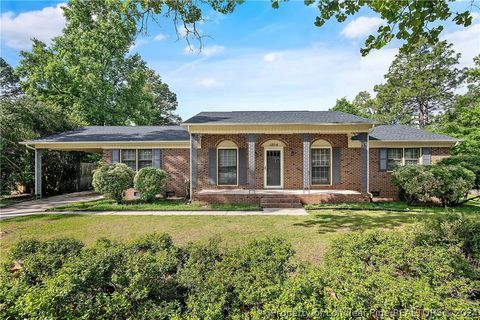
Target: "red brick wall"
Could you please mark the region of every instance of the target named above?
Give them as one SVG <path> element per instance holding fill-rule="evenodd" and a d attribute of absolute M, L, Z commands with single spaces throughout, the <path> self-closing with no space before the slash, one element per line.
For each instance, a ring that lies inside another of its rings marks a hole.
<path fill-rule="evenodd" d="M 385 198 L 398 199 L 398 189 L 392 185 L 391 180 L 391 172 L 379 171 L 379 148 L 371 148 L 370 151 L 370 191 L 380 191 L 380 198 Z M 441 159 L 449 156 L 450 148 L 439 148 L 431 147 L 431 158 L 432 164 Z"/>
<path fill-rule="evenodd" d="M 261 145 L 265 142 L 272 139 L 280 140 L 286 144 L 284 151 L 284 189 L 303 189 L 303 152 L 302 137 L 299 135 L 258 135 L 255 150 L 255 183 L 257 189 L 264 189 L 264 149 Z M 341 184 L 331 185 L 312 186 L 312 189 L 344 189 L 360 191 L 360 149 L 348 149 L 348 138 L 346 134 L 319 134 L 311 136 L 312 140 L 323 139 L 329 142 L 332 146 L 341 148 Z M 219 143 L 225 140 L 230 140 L 236 143 L 239 148 L 247 148 L 246 138 L 245 135 L 203 135 L 201 141 L 201 149 L 198 150 L 198 190 L 210 189 L 245 188 L 249 188 L 246 184 L 232 187 L 226 186 L 217 186 L 209 183 L 208 168 L 208 157 L 209 149 L 216 148 Z"/>
<path fill-rule="evenodd" d="M 176 196 L 186 196 L 186 190 L 185 181 L 189 179 L 189 161 L 190 149 L 161 149 L 161 168 L 167 172 L 168 176 L 167 182 L 165 190 L 168 191 L 174 191 Z M 102 160 L 106 163 L 111 163 L 111 150 L 104 150 L 103 153 Z M 128 196 L 133 196 L 133 189 L 127 192 Z"/>

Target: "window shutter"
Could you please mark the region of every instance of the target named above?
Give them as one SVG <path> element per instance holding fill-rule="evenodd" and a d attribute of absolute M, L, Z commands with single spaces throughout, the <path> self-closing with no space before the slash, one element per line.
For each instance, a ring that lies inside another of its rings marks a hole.
<path fill-rule="evenodd" d="M 423 155 L 422 156 L 422 164 L 425 165 L 431 165 L 431 149 L 428 147 L 424 148 L 422 148 Z"/>
<path fill-rule="evenodd" d="M 379 171 L 387 171 L 387 150 L 386 148 L 383 148 L 379 149 Z"/>
<path fill-rule="evenodd" d="M 152 150 L 153 154 L 153 167 L 156 168 L 161 168 L 161 149 L 154 149 Z"/>
<path fill-rule="evenodd" d="M 116 163 L 120 162 L 120 150 L 118 149 L 112 149 L 111 152 L 112 158 L 111 156 L 111 161 L 112 163 Z"/>
<path fill-rule="evenodd" d="M 332 148 L 332 184 L 340 184 L 341 180 L 340 166 L 341 158 L 341 149 L 337 147 L 333 147 L 335 148 Z"/>
<path fill-rule="evenodd" d="M 208 166 L 209 170 L 208 169 L 209 177 L 209 183 L 213 185 L 216 185 L 217 181 L 217 153 L 215 148 L 211 148 L 210 150 L 209 148 Z"/>
<path fill-rule="evenodd" d="M 246 183 L 246 169 L 247 165 L 246 148 L 239 148 L 238 151 L 238 175 L 239 173 L 238 181 L 239 185 L 245 185 Z"/>

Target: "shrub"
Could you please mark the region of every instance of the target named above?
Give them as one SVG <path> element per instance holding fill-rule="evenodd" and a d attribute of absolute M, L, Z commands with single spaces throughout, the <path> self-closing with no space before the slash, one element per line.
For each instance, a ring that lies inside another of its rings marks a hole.
<path fill-rule="evenodd" d="M 476 176 L 474 188 L 480 191 L 480 156 L 472 155 L 458 155 L 454 156 L 450 156 L 441 160 L 436 164 L 443 165 L 459 165 L 475 173 Z"/>
<path fill-rule="evenodd" d="M 414 165 L 410 166 L 398 167 L 392 174 L 392 183 L 400 188 L 402 194 L 408 204 L 412 204 L 418 201 L 425 203 L 430 201 L 432 194 L 432 190 L 436 189 L 438 183 L 433 174 L 429 171 L 427 167 L 420 165 Z"/>
<path fill-rule="evenodd" d="M 467 197 L 474 184 L 475 178 L 475 174 L 471 171 L 459 165 L 438 165 L 433 165 L 430 169 L 432 173 L 437 181 L 437 185 L 432 194 L 440 200 L 443 206 L 453 206 L 458 205 L 461 201 Z"/>
<path fill-rule="evenodd" d="M 151 202 L 155 200 L 156 195 L 162 193 L 164 189 L 167 177 L 166 172 L 160 169 L 151 167 L 145 167 L 138 171 L 134 179 L 134 188 L 140 193 L 140 197 L 147 202 Z"/>
<path fill-rule="evenodd" d="M 125 164 L 120 163 L 113 164 L 103 165 L 94 171 L 92 183 L 94 190 L 105 195 L 109 195 L 119 203 L 122 200 L 124 192 L 128 189 L 133 187 L 133 179 L 135 174 L 133 170 Z"/>

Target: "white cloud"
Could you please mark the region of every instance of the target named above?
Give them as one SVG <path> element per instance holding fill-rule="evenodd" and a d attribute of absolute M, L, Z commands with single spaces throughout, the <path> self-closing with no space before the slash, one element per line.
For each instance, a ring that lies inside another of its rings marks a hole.
<path fill-rule="evenodd" d="M 219 54 L 225 50 L 225 47 L 220 45 L 206 46 L 201 49 L 197 49 L 195 46 L 191 45 L 189 46 L 187 45 L 184 49 L 184 54 L 196 54 L 205 57 L 210 57 Z"/>
<path fill-rule="evenodd" d="M 48 44 L 53 37 L 60 34 L 65 24 L 65 20 L 61 7 L 66 4 L 59 4 L 54 7 L 46 7 L 40 10 L 23 12 L 15 16 L 14 13 L 10 12 L 3 13 L 0 17 L 0 34 L 2 41 L 6 46 L 17 49 L 28 49 L 31 45 L 31 39 L 36 38 Z"/>
<path fill-rule="evenodd" d="M 279 59 L 279 58 L 281 54 L 277 52 L 270 52 L 272 53 L 268 53 L 263 56 L 263 60 L 266 62 L 274 62 Z"/>
<path fill-rule="evenodd" d="M 210 88 L 221 87 L 225 86 L 225 83 L 221 81 L 219 81 L 213 78 L 205 78 L 198 82 L 199 85 L 206 88 Z"/>
<path fill-rule="evenodd" d="M 347 24 L 340 34 L 348 38 L 356 38 L 365 36 L 370 34 L 382 24 L 382 19 L 375 17 L 360 17 L 354 20 L 353 20 Z"/>
<path fill-rule="evenodd" d="M 154 38 L 154 40 L 159 41 L 161 41 L 167 38 L 168 37 L 164 34 L 162 33 L 157 34 Z"/>
<path fill-rule="evenodd" d="M 164 64 L 152 64 L 177 94 L 181 108 L 182 117 L 187 117 L 201 110 L 326 110 L 334 105 L 337 98 L 345 96 L 351 100 L 359 91 L 366 90 L 372 92 L 374 85 L 384 81 L 383 77 L 398 49 L 385 49 L 374 51 L 367 57 L 361 57 L 357 50 L 349 50 L 339 47 L 317 45 L 295 50 L 274 51 L 235 49 L 230 49 L 230 54 L 217 59 L 205 59 L 201 57 L 193 61 L 183 64 L 172 70 L 168 70 Z M 265 63 L 266 57 L 276 57 L 271 62 Z"/>

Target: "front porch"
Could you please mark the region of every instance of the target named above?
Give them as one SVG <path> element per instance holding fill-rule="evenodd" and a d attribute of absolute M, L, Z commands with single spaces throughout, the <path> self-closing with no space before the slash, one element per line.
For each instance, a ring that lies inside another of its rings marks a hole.
<path fill-rule="evenodd" d="M 246 189 L 204 189 L 194 194 L 193 201 L 205 203 L 258 203 L 262 208 L 277 207 L 284 207 L 291 208 L 300 207 L 304 204 L 327 203 L 365 202 L 370 200 L 368 195 L 354 190 L 335 189 L 330 190 L 310 189 L 312 190 L 292 189 L 257 189 L 253 191 Z"/>

